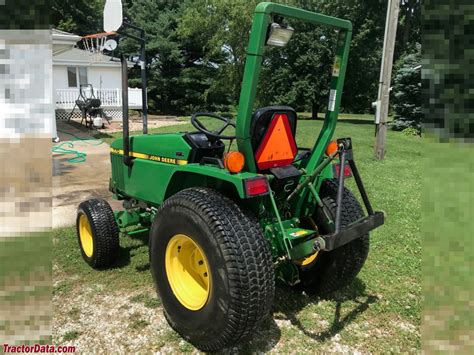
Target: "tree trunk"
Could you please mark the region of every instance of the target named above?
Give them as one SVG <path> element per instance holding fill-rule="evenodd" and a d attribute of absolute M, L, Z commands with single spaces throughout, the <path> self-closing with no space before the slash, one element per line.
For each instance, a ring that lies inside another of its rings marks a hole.
<path fill-rule="evenodd" d="M 312 114 L 311 119 L 313 120 L 317 120 L 318 118 L 318 113 L 320 106 L 316 101 L 313 101 L 312 104 Z"/>
<path fill-rule="evenodd" d="M 409 39 L 411 28 L 411 15 L 409 14 L 407 14 L 405 18 L 405 22 L 403 30 L 403 43 L 404 47 L 409 41 Z"/>

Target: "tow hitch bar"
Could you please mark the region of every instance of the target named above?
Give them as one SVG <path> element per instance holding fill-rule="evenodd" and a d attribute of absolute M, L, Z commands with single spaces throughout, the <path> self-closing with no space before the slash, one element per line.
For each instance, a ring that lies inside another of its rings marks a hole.
<path fill-rule="evenodd" d="M 338 188 L 336 202 L 337 202 L 335 228 L 334 233 L 318 237 L 315 242 L 313 248 L 318 251 L 320 250 L 331 251 L 356 239 L 365 235 L 370 231 L 380 226 L 384 223 L 384 213 L 379 211 L 374 212 L 369 200 L 361 178 L 353 158 L 352 147 L 352 143 L 350 138 L 343 138 L 337 140 L 339 148 L 340 165 L 338 181 Z M 352 173 L 363 201 L 368 214 L 369 215 L 341 229 L 342 200 L 344 189 L 344 173 L 346 164 L 349 164 Z"/>

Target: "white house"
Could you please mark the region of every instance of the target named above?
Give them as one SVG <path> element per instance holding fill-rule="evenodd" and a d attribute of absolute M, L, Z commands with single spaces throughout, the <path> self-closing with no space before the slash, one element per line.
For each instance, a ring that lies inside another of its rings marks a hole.
<path fill-rule="evenodd" d="M 108 115 L 116 119 L 122 119 L 122 102 L 121 65 L 119 59 L 109 56 L 80 49 L 75 45 L 81 40 L 80 36 L 55 29 L 52 31 L 53 45 L 53 87 L 56 100 L 56 119 L 67 119 L 70 115 L 79 96 L 79 85 L 92 84 L 95 96 L 102 100 L 102 106 Z M 141 89 L 129 88 L 129 108 L 134 109 L 142 109 Z M 80 113 L 76 108 L 74 116 L 79 117 Z M 133 66 L 130 62 L 129 67 Z"/>

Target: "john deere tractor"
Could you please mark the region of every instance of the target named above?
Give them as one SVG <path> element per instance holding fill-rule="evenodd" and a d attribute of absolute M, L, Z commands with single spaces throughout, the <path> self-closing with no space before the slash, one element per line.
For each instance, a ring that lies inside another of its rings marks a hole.
<path fill-rule="evenodd" d="M 215 351 L 247 341 L 271 309 L 276 279 L 309 294 L 327 294 L 347 285 L 360 271 L 369 252 L 369 232 L 384 223 L 383 213 L 373 211 L 356 166 L 350 137 L 332 140 L 338 116 L 352 31 L 349 21 L 274 3 L 262 2 L 255 8 L 236 121 L 211 113 L 195 113 L 190 120 L 196 131 L 188 132 L 129 136 L 126 96 L 124 102 L 124 137 L 112 142 L 110 154 L 112 170 L 109 188 L 115 199 L 123 201 L 123 210 L 113 211 L 105 200 L 93 199 L 80 203 L 77 216 L 77 235 L 83 258 L 91 267 L 99 269 L 112 266 L 119 250 L 119 234 L 148 233 L 151 271 L 169 324 L 189 342 L 204 351 Z M 253 109 L 265 45 L 283 46 L 289 41 L 294 30 L 284 20 L 293 19 L 334 28 L 338 32 L 328 105 L 323 127 L 312 148 L 298 147 L 295 138 L 298 119 L 296 111 L 287 106 L 275 106 Z M 367 213 L 344 183 L 347 176 L 353 176 Z M 228 150 L 233 140 L 237 142 L 237 150 Z M 127 83 L 126 62 L 123 71 L 125 88 Z"/>

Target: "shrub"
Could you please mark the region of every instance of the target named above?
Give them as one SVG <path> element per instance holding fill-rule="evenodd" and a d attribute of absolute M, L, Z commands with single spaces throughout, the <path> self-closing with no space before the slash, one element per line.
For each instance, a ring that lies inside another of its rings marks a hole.
<path fill-rule="evenodd" d="M 420 131 L 418 129 L 411 127 L 409 127 L 402 130 L 402 133 L 407 136 L 416 136 L 420 135 Z"/>
<path fill-rule="evenodd" d="M 421 49 L 418 45 L 417 52 L 403 56 L 397 65 L 397 69 L 394 77 L 392 90 L 393 96 L 393 101 L 394 119 L 391 125 L 392 129 L 401 131 L 408 128 L 414 128 L 419 134 L 421 131 L 422 107 L 421 106 Z"/>

